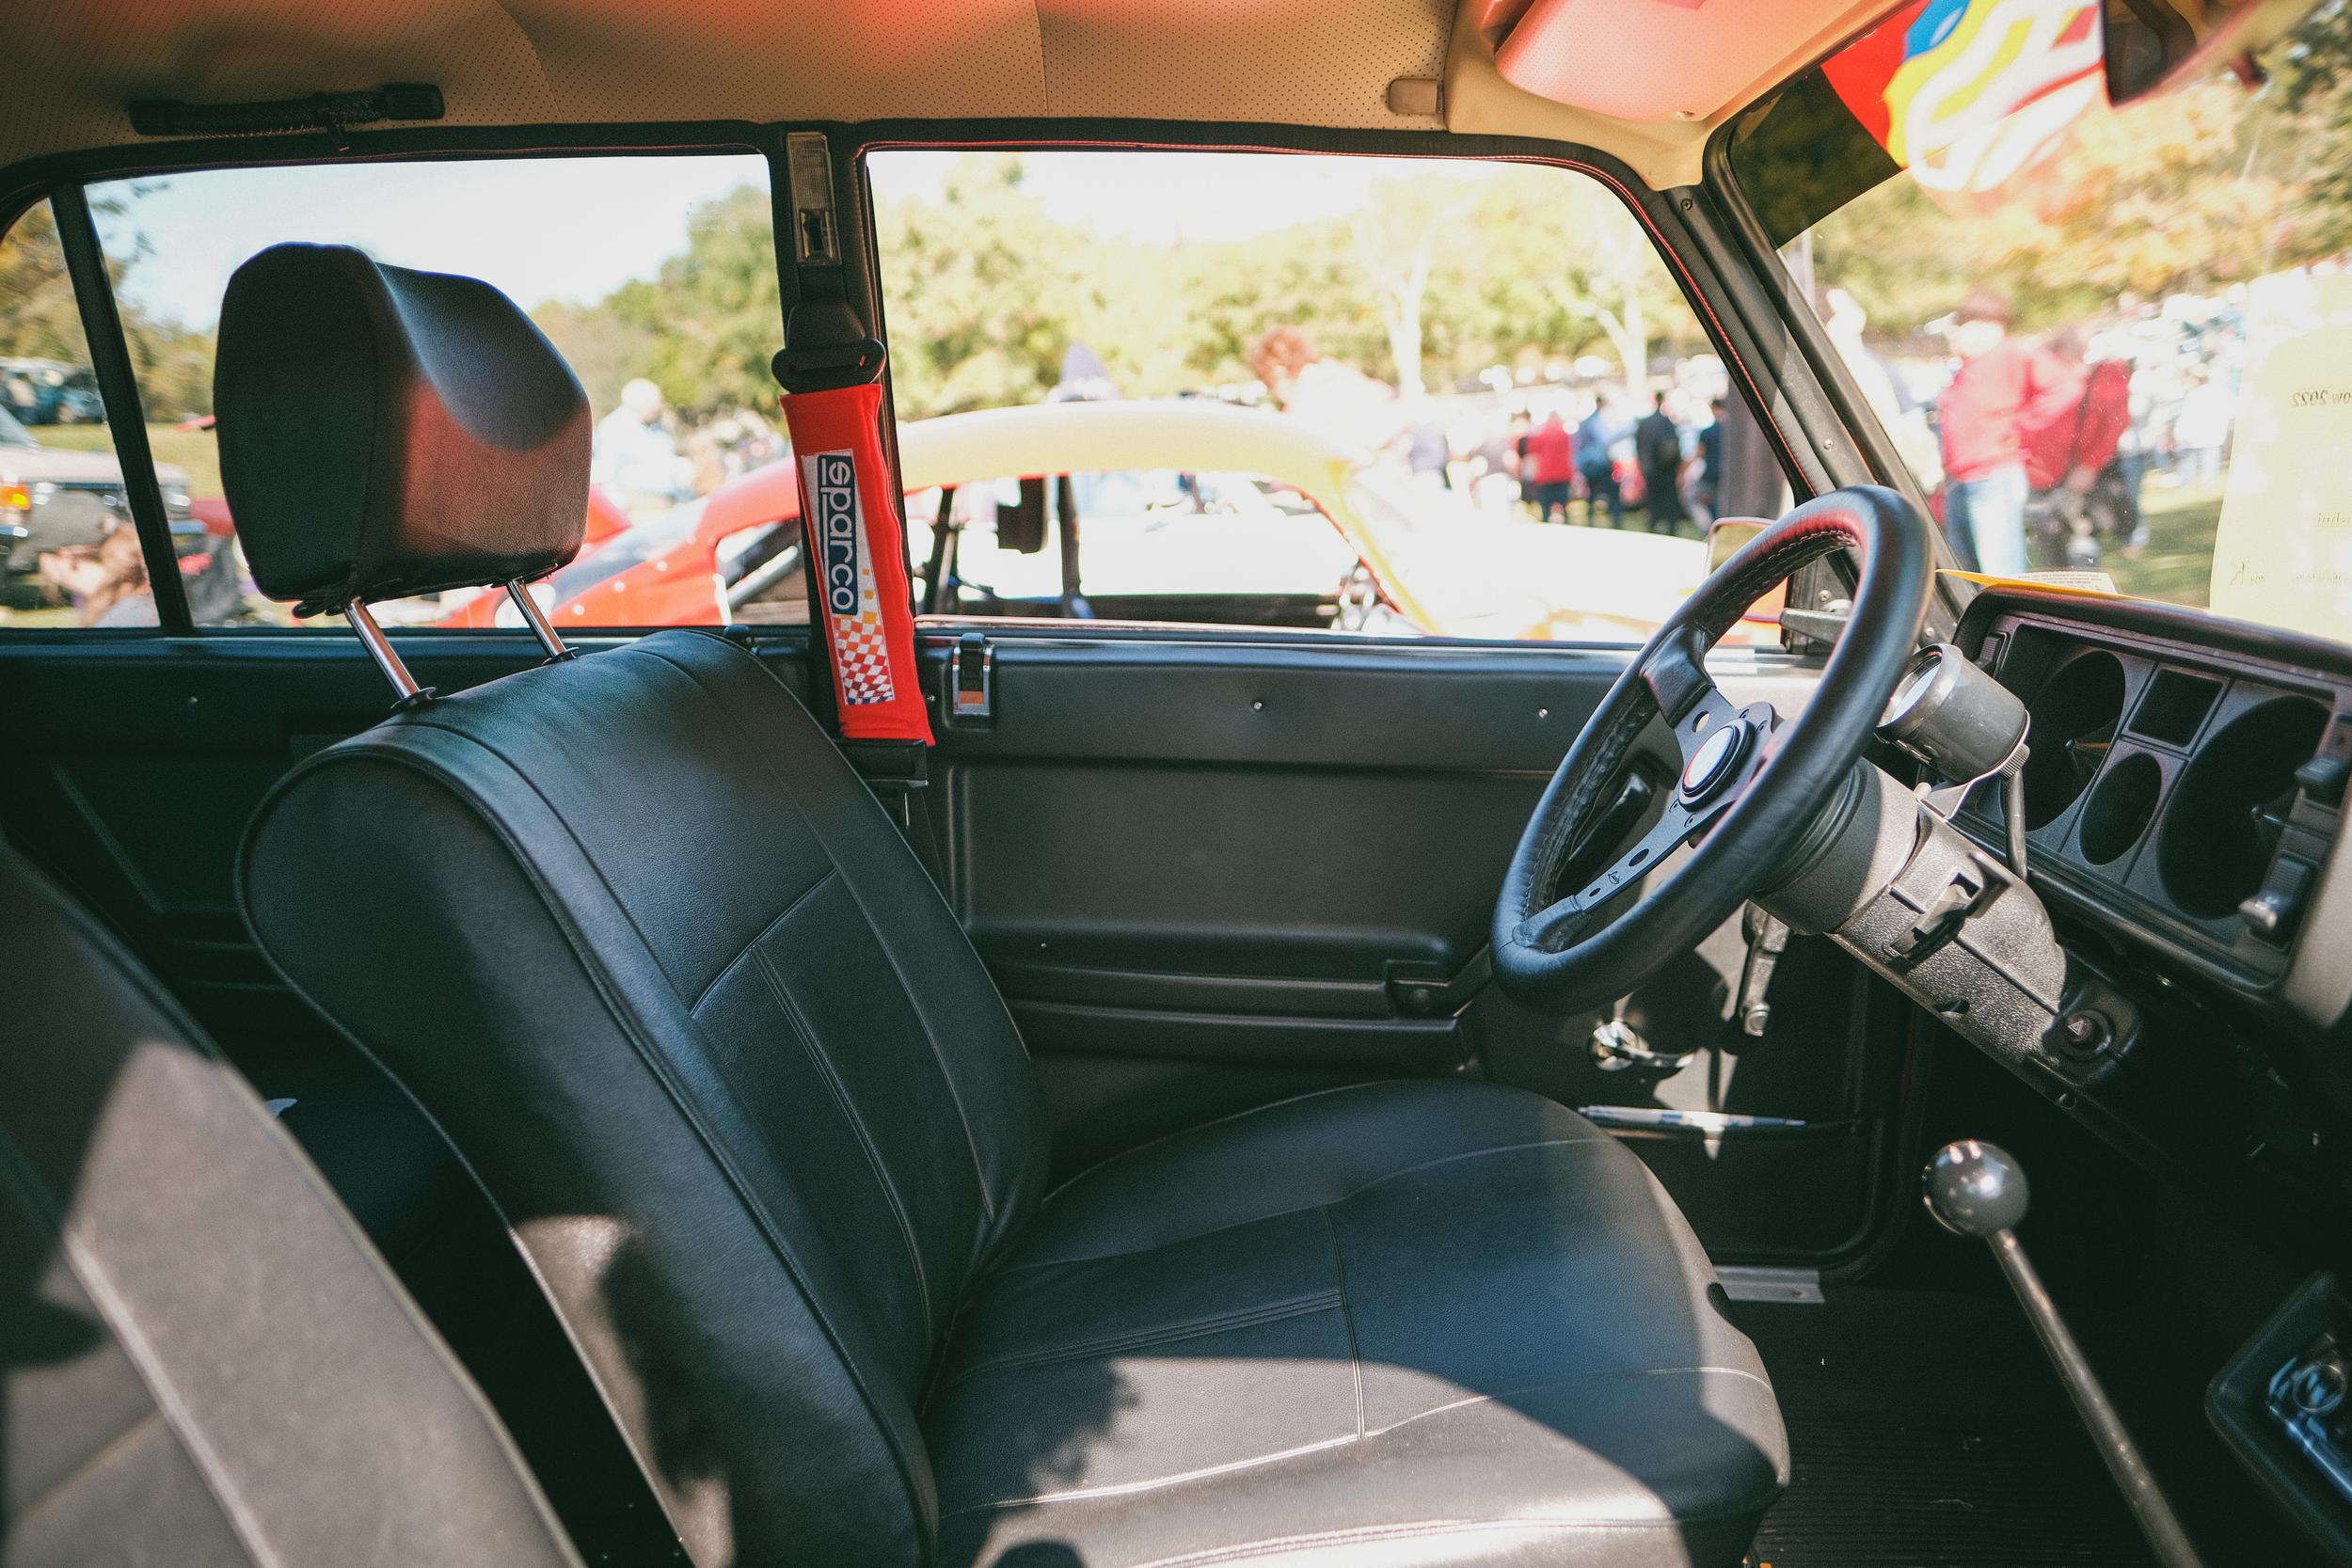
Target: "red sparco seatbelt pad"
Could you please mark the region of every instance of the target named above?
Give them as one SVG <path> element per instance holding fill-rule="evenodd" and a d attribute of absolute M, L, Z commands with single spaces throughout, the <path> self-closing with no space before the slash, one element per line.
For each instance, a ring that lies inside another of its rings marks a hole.
<path fill-rule="evenodd" d="M 818 601 L 834 669 L 842 734 L 847 739 L 933 740 L 917 677 L 911 596 L 900 516 L 879 438 L 880 384 L 785 393 L 781 400 L 797 462 L 810 569 L 819 574 Z"/>

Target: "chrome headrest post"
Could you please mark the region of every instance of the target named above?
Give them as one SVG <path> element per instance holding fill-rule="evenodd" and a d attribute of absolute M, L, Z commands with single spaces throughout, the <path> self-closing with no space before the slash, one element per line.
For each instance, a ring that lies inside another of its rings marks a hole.
<path fill-rule="evenodd" d="M 576 657 L 579 651 L 566 647 L 525 583 L 518 579 L 508 579 L 504 585 L 505 593 L 526 624 L 532 630 L 551 662 Z"/>
<path fill-rule="evenodd" d="M 364 648 L 398 695 L 395 712 L 430 703 L 437 695 L 436 689 L 420 686 L 390 644 L 362 600 L 354 600 L 342 607 L 342 613 Z"/>

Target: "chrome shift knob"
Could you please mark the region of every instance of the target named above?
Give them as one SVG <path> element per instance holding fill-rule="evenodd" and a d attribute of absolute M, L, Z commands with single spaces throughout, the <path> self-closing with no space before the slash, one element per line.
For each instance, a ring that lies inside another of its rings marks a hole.
<path fill-rule="evenodd" d="M 1966 1138 L 1945 1146 L 1932 1157 L 1923 1174 L 1923 1197 L 1930 1213 L 1949 1231 L 1985 1241 L 2083 1418 L 2099 1451 L 2164 1568 L 2201 1568 L 2200 1560 L 2086 1357 L 2072 1336 L 2013 1230 L 2028 1212 L 2028 1184 L 2021 1165 L 1999 1146 Z"/>
<path fill-rule="evenodd" d="M 2013 1158 L 1996 1145 L 1968 1138 L 1947 1145 L 1930 1161 L 1923 1174 L 1923 1196 L 1927 1209 L 1943 1227 L 1958 1234 L 1980 1238 L 2014 1228 L 2028 1212 L 2029 1189 L 2026 1174 Z"/>

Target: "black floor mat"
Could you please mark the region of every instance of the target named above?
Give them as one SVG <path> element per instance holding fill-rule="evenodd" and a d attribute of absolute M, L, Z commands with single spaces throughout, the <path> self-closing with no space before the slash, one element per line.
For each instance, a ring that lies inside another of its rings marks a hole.
<path fill-rule="evenodd" d="M 1756 1342 L 1779 1393 L 1793 1454 L 1792 1484 L 1764 1521 L 1750 1561 L 1777 1568 L 2142 1568 L 2153 1560 L 2013 1300 L 1996 1297 L 1863 1291 L 1836 1294 L 1822 1307 L 1737 1304 L 1734 1315 Z M 2105 1377 L 2119 1375 L 2096 1341 L 2096 1324 L 2074 1324 Z"/>

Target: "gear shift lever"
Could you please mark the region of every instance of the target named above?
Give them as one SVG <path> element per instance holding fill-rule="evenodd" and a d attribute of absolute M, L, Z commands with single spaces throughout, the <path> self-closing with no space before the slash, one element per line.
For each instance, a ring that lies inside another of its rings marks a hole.
<path fill-rule="evenodd" d="M 2028 1209 L 2028 1184 L 2021 1166 L 1999 1147 L 1974 1139 L 1946 1145 L 1931 1160 L 1923 1174 L 1924 1200 L 1931 1213 L 1951 1232 L 1986 1240 L 2157 1558 L 2166 1568 L 2202 1568 L 2198 1556 L 2013 1232 Z"/>

